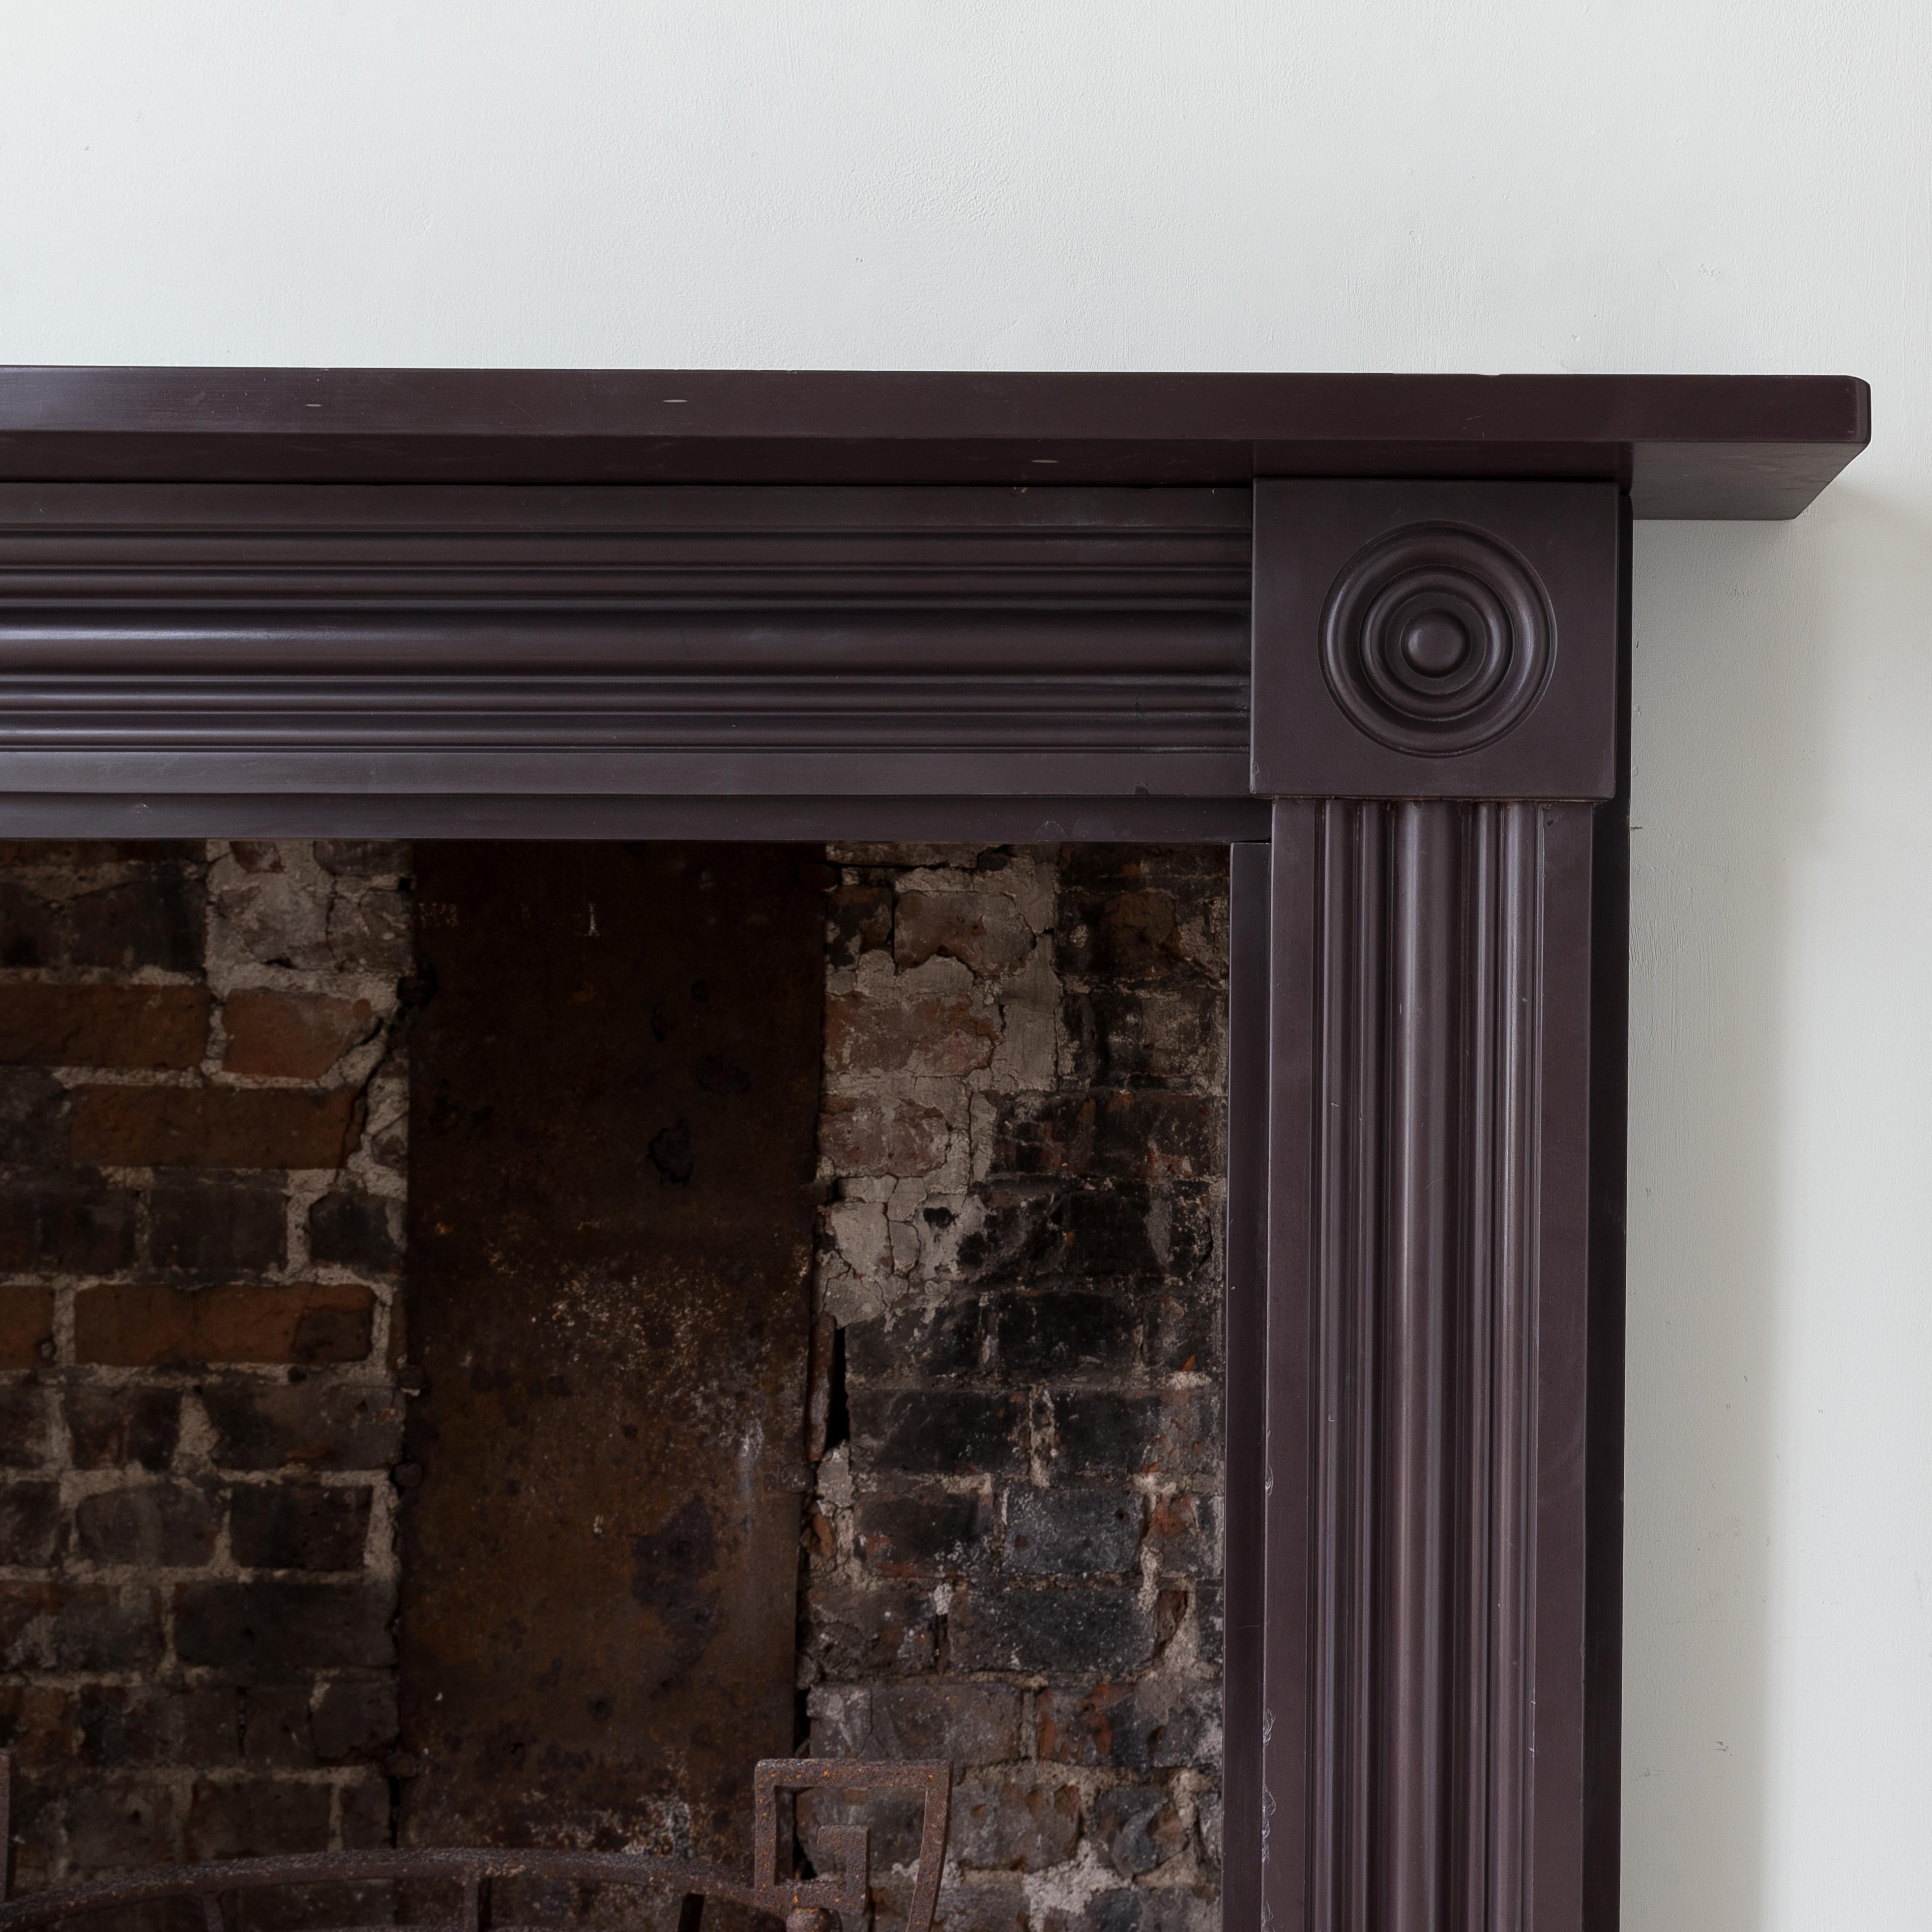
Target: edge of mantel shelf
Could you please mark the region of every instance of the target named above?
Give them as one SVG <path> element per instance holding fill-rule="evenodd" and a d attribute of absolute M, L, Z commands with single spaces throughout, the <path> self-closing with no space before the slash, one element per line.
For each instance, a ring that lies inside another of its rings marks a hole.
<path fill-rule="evenodd" d="M 1258 476 L 1617 481 L 1640 518 L 1778 519 L 1796 516 L 1870 441 L 1869 386 L 1850 376 L 1544 375 L 554 370 L 0 367 L 0 481 L 1123 484 L 1246 485 Z"/>

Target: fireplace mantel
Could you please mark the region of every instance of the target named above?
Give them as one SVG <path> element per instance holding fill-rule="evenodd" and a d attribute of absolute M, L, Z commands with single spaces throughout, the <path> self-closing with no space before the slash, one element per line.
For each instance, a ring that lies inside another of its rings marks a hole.
<path fill-rule="evenodd" d="M 1102 374 L 17 368 L 0 370 L 0 480 L 1077 484 L 1244 485 L 1257 476 L 1610 480 L 1625 490 L 1639 518 L 1772 518 L 1795 517 L 1869 440 L 1869 389 L 1854 377 L 1306 374 Z"/>
<path fill-rule="evenodd" d="M 1796 516 L 1868 440 L 1868 392 L 1851 377 L 1263 376 L 20 369 L 0 371 L 0 833 L 16 837 L 313 836 L 1200 841 L 1231 847 L 1224 1924 L 1285 1932 L 1603 1932 L 1616 1922 L 1630 538 L 1630 518 Z"/>

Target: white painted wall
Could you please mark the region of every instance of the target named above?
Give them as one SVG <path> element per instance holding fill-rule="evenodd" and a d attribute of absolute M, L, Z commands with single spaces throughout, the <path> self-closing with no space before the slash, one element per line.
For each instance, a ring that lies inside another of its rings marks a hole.
<path fill-rule="evenodd" d="M 1639 528 L 1626 1924 L 1638 1931 L 1923 1928 L 1932 1916 L 1932 10 L 1921 0 L 799 0 L 799 3 L 0 0 L 0 358 L 29 362 L 1853 371 L 1874 383 L 1876 443 L 1796 525 Z"/>

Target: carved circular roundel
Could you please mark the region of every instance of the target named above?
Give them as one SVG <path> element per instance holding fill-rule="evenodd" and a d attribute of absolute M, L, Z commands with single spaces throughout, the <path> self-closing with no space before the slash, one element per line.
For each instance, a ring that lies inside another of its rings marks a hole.
<path fill-rule="evenodd" d="M 1516 555 L 1479 532 L 1454 524 L 1411 525 L 1378 539 L 1355 554 L 1334 581 L 1322 615 L 1324 675 L 1336 701 L 1363 732 L 1392 748 L 1417 755 L 1445 756 L 1472 751 L 1507 734 L 1538 701 L 1555 657 L 1555 630 L 1547 598 L 1534 572 Z"/>

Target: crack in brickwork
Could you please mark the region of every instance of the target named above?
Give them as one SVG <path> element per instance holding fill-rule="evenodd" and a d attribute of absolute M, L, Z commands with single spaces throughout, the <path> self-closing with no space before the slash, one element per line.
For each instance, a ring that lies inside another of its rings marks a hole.
<path fill-rule="evenodd" d="M 253 842 L 0 844 L 0 1739 L 19 1754 L 18 1880 L 26 1888 L 166 1860 L 390 1843 L 395 1576 L 391 1471 L 400 1442 L 399 1280 L 408 1095 L 400 1030 L 412 964 L 407 847 L 387 842 Z"/>
<path fill-rule="evenodd" d="M 1227 895 L 1225 853 L 1211 848 L 833 847 L 820 1178 L 826 1190 L 815 1286 L 818 1313 L 841 1330 L 844 1374 L 807 1522 L 801 1599 L 800 1681 L 814 1754 L 950 1757 L 958 1780 L 940 1922 L 947 1932 L 1206 1932 L 1217 1920 L 1220 1814 L 1220 1352 Z M 902 1911 L 916 1836 L 912 1817 L 872 1808 L 882 1925 Z M 803 1806 L 806 1835 L 829 1814 Z"/>

